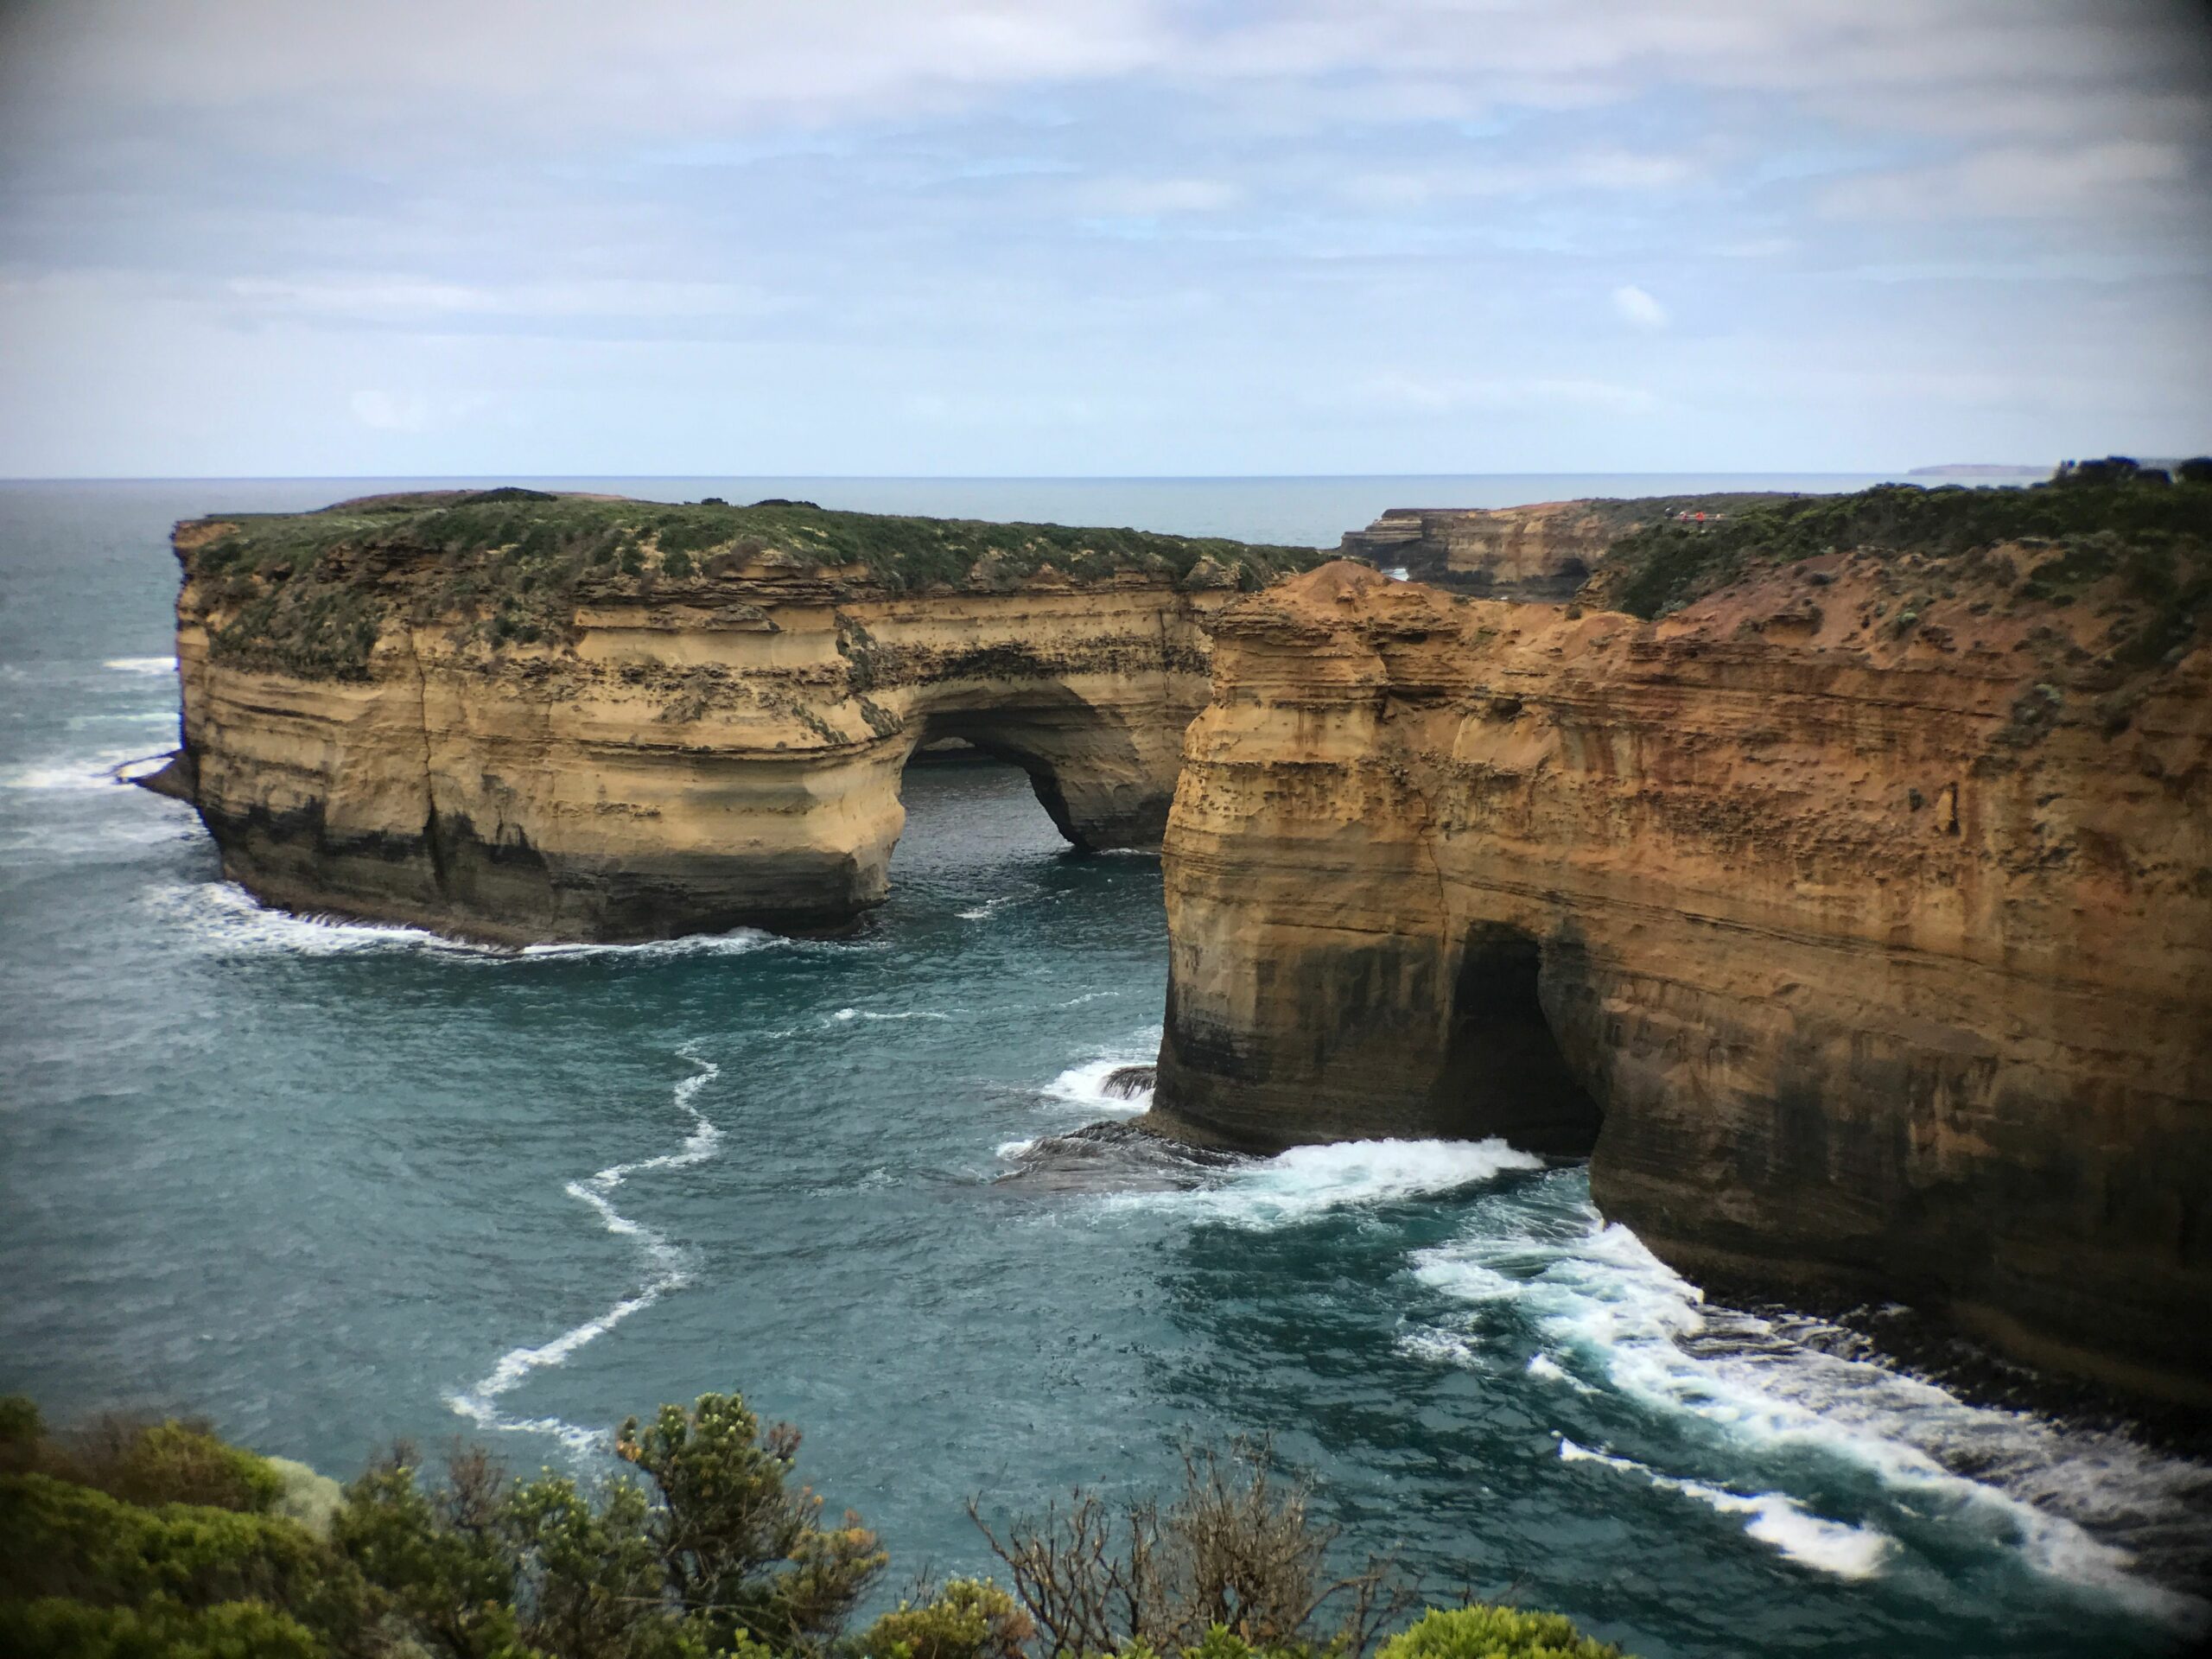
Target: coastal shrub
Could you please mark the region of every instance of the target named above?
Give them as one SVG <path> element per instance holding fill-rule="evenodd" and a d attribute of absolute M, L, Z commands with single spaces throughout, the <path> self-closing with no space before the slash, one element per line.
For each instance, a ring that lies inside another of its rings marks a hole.
<path fill-rule="evenodd" d="M 1034 1623 L 1010 1594 L 988 1581 L 955 1579 L 924 1601 L 902 1600 L 895 1611 L 880 1616 L 852 1645 L 859 1659 L 1022 1659 L 1027 1644 L 1035 1633 Z"/>
<path fill-rule="evenodd" d="M 825 1526 L 821 1499 L 795 1479 L 798 1434 L 762 1424 L 738 1395 L 712 1395 L 622 1425 L 614 1450 L 635 1473 L 591 1484 L 549 1471 L 518 1483 L 482 1449 L 455 1448 L 433 1477 L 410 1447 L 397 1446 L 345 1490 L 324 1536 L 288 1516 L 283 1471 L 189 1423 L 104 1421 L 52 1437 L 27 1401 L 0 1400 L 0 1651 L 86 1659 L 1357 1659 L 1416 1598 L 1381 1565 L 1332 1579 L 1325 1561 L 1337 1533 L 1312 1517 L 1308 1482 L 1275 1475 L 1264 1445 L 1185 1452 L 1183 1488 L 1172 1503 L 1109 1505 L 1089 1494 L 986 1541 L 1014 1573 L 1014 1590 L 962 1577 L 906 1599 L 849 1640 L 842 1632 L 885 1565 L 875 1538 L 852 1516 Z M 1380 1649 L 1379 1659 L 1600 1659 L 1612 1654 L 1554 1617 L 1479 1607 L 1431 1615 Z M 159 1496 L 178 1489 L 221 1500 L 200 1503 Z M 94 1478 L 133 1489 L 137 1500 L 86 1484 Z"/>
<path fill-rule="evenodd" d="M 95 1606 L 79 1600 L 50 1598 L 28 1602 L 0 1602 L 0 1651 L 48 1659 L 324 1659 L 330 1647 L 300 1622 L 260 1601 L 226 1602 L 194 1609 L 159 1597 L 137 1606 Z"/>
<path fill-rule="evenodd" d="M 2022 596 L 2040 603 L 2109 574 L 2131 550 L 2200 566 L 2212 560 L 2212 493 L 2145 483 L 2133 463 L 2082 462 L 2048 483 L 2021 488 L 1977 489 L 1885 485 L 1846 495 L 1784 498 L 1700 524 L 1665 520 L 1647 524 L 1614 540 L 1582 597 L 1649 619 L 1687 606 L 1761 567 L 1789 563 L 1840 550 L 1857 550 L 1885 559 L 1911 556 L 1943 569 L 1968 568 L 1999 544 L 2046 544 L 2069 561 L 2062 577 Z"/>
<path fill-rule="evenodd" d="M 617 1454 L 647 1477 L 657 1501 L 645 1525 L 663 1560 L 670 1590 L 721 1640 L 746 1631 L 783 1651 L 818 1649 L 832 1640 L 886 1564 L 876 1539 L 849 1511 L 839 1527 L 822 1526 L 823 1498 L 791 1482 L 801 1435 L 788 1424 L 763 1427 L 739 1395 L 707 1395 L 690 1409 L 665 1404 L 646 1425 L 630 1418 L 616 1437 Z"/>
<path fill-rule="evenodd" d="M 1582 1636 L 1568 1618 L 1554 1613 L 1527 1612 L 1497 1606 L 1472 1606 L 1434 1611 L 1382 1645 L 1376 1659 L 1621 1659 L 1620 1649 Z"/>
<path fill-rule="evenodd" d="M 361 677 L 382 623 L 404 608 L 419 620 L 478 620 L 486 602 L 519 601 L 544 639 L 565 638 L 583 587 L 647 579 L 649 546 L 658 549 L 658 568 L 673 577 L 727 573 L 763 552 L 899 594 L 964 585 L 981 565 L 1009 587 L 1048 564 L 1090 582 L 1131 571 L 1180 579 L 1208 558 L 1249 589 L 1322 561 L 1322 551 L 1143 531 L 844 512 L 779 498 L 738 508 L 714 500 L 675 505 L 507 488 L 462 494 L 424 493 L 366 499 L 308 513 L 232 515 L 204 521 L 207 539 L 183 554 L 188 574 L 215 607 L 210 651 L 216 659 L 315 677 Z"/>
<path fill-rule="evenodd" d="M 1066 1659 L 1133 1649 L 1177 1654 L 1231 1640 L 1244 1649 L 1363 1654 L 1384 1622 L 1414 1603 L 1414 1591 L 1397 1583 L 1387 1561 L 1370 1559 L 1363 1573 L 1332 1580 L 1326 1562 L 1338 1530 L 1312 1517 L 1310 1482 L 1276 1477 L 1267 1444 L 1238 1440 L 1224 1452 L 1185 1447 L 1183 1490 L 1166 1509 L 1149 1498 L 1116 1507 L 1081 1488 L 1040 1517 L 1023 1517 L 999 1537 L 970 1505 L 970 1516 L 1010 1574 L 1015 1593 L 1035 1624 L 1046 1659 Z"/>

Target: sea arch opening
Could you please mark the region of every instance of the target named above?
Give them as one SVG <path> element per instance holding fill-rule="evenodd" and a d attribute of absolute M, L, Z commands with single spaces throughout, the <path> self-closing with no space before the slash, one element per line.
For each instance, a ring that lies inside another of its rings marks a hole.
<path fill-rule="evenodd" d="M 1524 928 L 1498 920 L 1477 921 L 1460 936 L 1450 981 L 1436 1103 L 1466 1124 L 1468 1132 L 1502 1136 L 1516 1147 L 1548 1155 L 1586 1157 L 1595 1146 L 1602 1114 L 1599 1102 L 1577 1076 L 1559 1039 L 1554 1014 L 1567 995 L 1575 952 L 1563 952 Z"/>
<path fill-rule="evenodd" d="M 1180 723 L 1168 727 L 1155 718 L 1133 722 L 1124 711 L 1092 703 L 1064 685 L 1026 686 L 1014 695 L 977 689 L 911 714 L 899 778 L 903 808 L 906 770 L 948 745 L 963 745 L 976 755 L 1016 767 L 1027 775 L 1033 792 L 1063 838 L 1079 853 L 1125 849 L 1156 850 L 1162 837 L 1179 761 Z"/>

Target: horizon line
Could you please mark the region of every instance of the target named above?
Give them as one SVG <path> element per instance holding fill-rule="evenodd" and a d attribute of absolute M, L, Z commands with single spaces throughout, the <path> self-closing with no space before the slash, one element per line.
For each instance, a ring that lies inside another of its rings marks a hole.
<path fill-rule="evenodd" d="M 669 481 L 702 480 L 761 480 L 819 482 L 992 482 L 1079 483 L 1090 482 L 1306 482 L 1425 479 L 1561 478 L 1777 477 L 1894 478 L 1967 467 L 1997 467 L 2024 474 L 2056 469 L 2056 463 L 1950 462 L 1910 468 L 1850 467 L 1728 467 L 1528 469 L 1487 472 L 1118 474 L 671 473 L 662 474 L 616 472 L 321 473 L 153 474 L 0 474 L 0 486 L 46 483 L 202 483 L 346 482 L 607 480 Z"/>

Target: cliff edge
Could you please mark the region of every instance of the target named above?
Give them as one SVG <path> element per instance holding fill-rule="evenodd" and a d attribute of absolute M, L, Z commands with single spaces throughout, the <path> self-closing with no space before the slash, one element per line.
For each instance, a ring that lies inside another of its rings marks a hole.
<path fill-rule="evenodd" d="M 1724 537 L 1664 531 L 1612 570 L 1617 594 L 1659 615 L 1462 599 L 1338 563 L 1245 601 L 1214 620 L 1214 700 L 1190 730 L 1163 856 L 1173 958 L 1153 1126 L 1185 1137 L 1258 1149 L 1357 1135 L 1491 1135 L 1591 1161 L 1595 1201 L 1685 1271 L 1907 1300 L 1955 1316 L 2018 1354 L 2152 1396 L 2212 1402 L 2212 489 L 2160 482 L 2106 489 L 1880 493 L 1815 504 Z"/>
<path fill-rule="evenodd" d="M 512 489 L 366 498 L 312 514 L 212 517 L 176 527 L 183 745 L 158 785 L 192 799 L 220 848 L 226 873 L 267 901 L 295 909 L 398 920 L 499 941 L 641 938 L 735 927 L 836 928 L 881 899 L 899 827 L 899 775 L 918 745 L 954 736 L 1021 765 L 1062 833 L 1080 848 L 1156 845 L 1174 785 L 1182 730 L 1206 696 L 1207 617 L 1317 552 L 1126 531 L 829 512 L 804 502 L 669 505 Z"/>

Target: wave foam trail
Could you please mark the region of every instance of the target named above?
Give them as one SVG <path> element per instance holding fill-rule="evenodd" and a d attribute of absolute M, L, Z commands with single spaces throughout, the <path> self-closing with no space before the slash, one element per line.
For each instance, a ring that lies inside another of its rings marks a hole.
<path fill-rule="evenodd" d="M 565 1192 L 592 1209 L 607 1233 L 634 1240 L 651 1273 L 644 1284 L 602 1313 L 542 1344 L 518 1346 L 503 1354 L 484 1377 L 445 1396 L 449 1408 L 487 1431 L 543 1433 L 554 1436 L 573 1452 L 587 1452 L 603 1440 L 606 1432 L 551 1417 L 520 1418 L 504 1412 L 498 1402 L 538 1370 L 560 1366 L 582 1348 L 690 1281 L 687 1254 L 665 1236 L 621 1213 L 610 1196 L 632 1175 L 688 1167 L 713 1157 L 722 1132 L 693 1104 L 698 1092 L 720 1074 L 718 1066 L 686 1050 L 683 1055 L 697 1070 L 675 1086 L 672 1103 L 692 1118 L 692 1129 L 676 1151 L 602 1168 L 590 1176 L 566 1183 Z"/>
<path fill-rule="evenodd" d="M 175 672 L 178 665 L 176 658 L 173 655 L 159 657 L 130 657 L 106 659 L 101 666 L 112 671 L 140 674 L 165 674 Z"/>
<path fill-rule="evenodd" d="M 1632 1459 L 1588 1450 L 1561 1435 L 1559 1450 L 1562 1461 L 1593 1463 L 1644 1476 L 1655 1488 L 1686 1494 L 1725 1515 L 1749 1515 L 1745 1531 L 1794 1561 L 1839 1577 L 1855 1580 L 1872 1577 L 1896 1548 L 1895 1541 L 1874 1528 L 1834 1522 L 1809 1513 L 1794 1497 L 1771 1491 L 1747 1496 L 1700 1482 L 1666 1477 Z"/>
<path fill-rule="evenodd" d="M 203 881 L 161 884 L 146 889 L 143 901 L 166 920 L 195 936 L 198 943 L 218 955 L 284 954 L 310 957 L 397 952 L 416 953 L 491 963 L 602 957 L 641 963 L 700 956 L 738 955 L 778 942 L 773 936 L 753 930 L 634 944 L 552 944 L 510 948 L 473 943 L 401 924 L 363 922 L 329 917 L 303 916 L 264 906 L 246 890 L 232 883 Z"/>
<path fill-rule="evenodd" d="M 0 772 L 0 785 L 21 790 L 87 791 L 112 789 L 118 785 L 120 770 L 146 758 L 143 748 L 109 748 L 93 753 L 56 757 L 37 762 L 21 765 Z"/>
<path fill-rule="evenodd" d="M 1290 1224 L 1338 1209 L 1441 1197 L 1491 1180 L 1508 1171 L 1541 1169 L 1544 1160 L 1494 1137 L 1478 1141 L 1381 1140 L 1299 1147 L 1271 1158 L 1232 1166 L 1220 1183 L 1183 1192 L 1123 1195 L 1112 1203 L 1193 1211 L 1205 1219 L 1255 1230 Z"/>
<path fill-rule="evenodd" d="M 200 881 L 161 884 L 146 889 L 143 900 L 164 919 L 196 937 L 194 941 L 217 954 L 226 956 L 274 951 L 308 957 L 399 950 L 496 960 L 509 954 L 487 946 L 474 945 L 410 926 L 302 917 L 263 906 L 243 888 L 228 882 Z"/>
<path fill-rule="evenodd" d="M 636 961 L 672 960 L 689 957 L 740 955 L 783 942 L 775 935 L 757 929 L 741 928 L 723 933 L 689 935 L 674 938 L 628 943 L 550 943 L 525 945 L 514 954 L 530 959 L 607 957 Z"/>
<path fill-rule="evenodd" d="M 1909 1533 L 1916 1518 L 1941 1514 L 1949 1529 L 2018 1553 L 2038 1572 L 2117 1593 L 2147 1613 L 2196 1623 L 2204 1606 L 2138 1575 L 2142 1555 L 2179 1559 L 2201 1553 L 2202 1506 L 2212 1498 L 2212 1468 L 2153 1451 L 2115 1431 L 2070 1427 L 2030 1413 L 1972 1405 L 1939 1385 L 1880 1363 L 1863 1337 L 1825 1321 L 1795 1316 L 1765 1317 L 1706 1304 L 1699 1289 L 1663 1264 L 1625 1227 L 1607 1224 L 1584 1201 L 1528 1205 L 1499 1227 L 1496 1211 L 1452 1244 L 1414 1254 L 1415 1277 L 1469 1310 L 1465 1326 L 1431 1333 L 1457 1338 L 1475 1355 L 1511 1342 L 1516 1363 L 1533 1328 L 1539 1351 L 1526 1363 L 1529 1376 L 1623 1395 L 1708 1442 L 1722 1461 L 1871 1475 Z M 1785 1552 L 1878 1566 L 1879 1554 L 1820 1529 L 1836 1527 L 1773 1492 L 1750 1499 L 1676 1476 L 1651 1473 L 1655 1483 L 1713 1504 L 1759 1505 L 1747 1530 Z M 1446 1344 L 1400 1343 L 1408 1355 L 1446 1358 Z"/>

